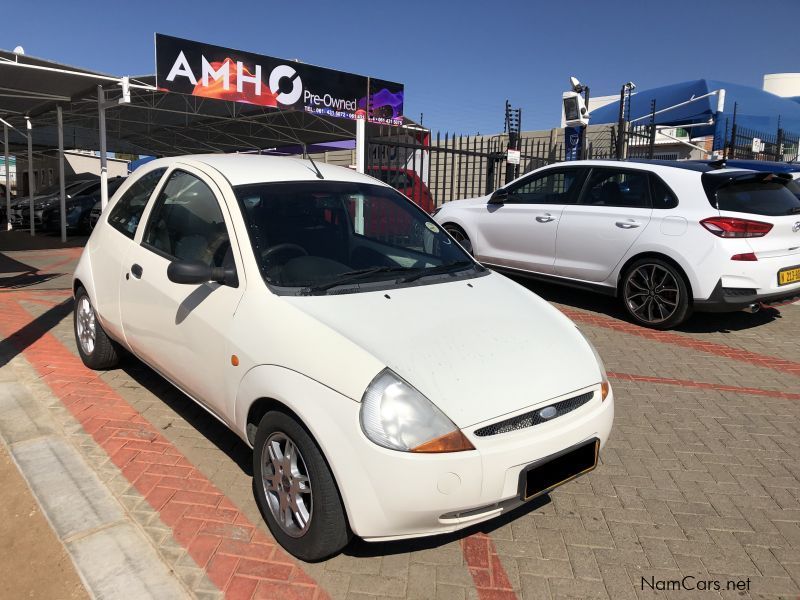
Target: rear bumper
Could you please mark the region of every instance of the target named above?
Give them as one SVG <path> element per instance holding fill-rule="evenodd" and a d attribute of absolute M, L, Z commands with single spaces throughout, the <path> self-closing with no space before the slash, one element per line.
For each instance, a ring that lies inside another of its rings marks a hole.
<path fill-rule="evenodd" d="M 695 298 L 694 303 L 695 310 L 703 312 L 732 312 L 744 309 L 754 304 L 760 304 L 766 306 L 800 300 L 800 286 L 796 285 L 788 286 L 786 290 L 767 293 L 759 293 L 757 289 L 751 288 L 727 288 L 722 286 L 722 282 L 720 279 L 708 299 L 699 300 Z"/>

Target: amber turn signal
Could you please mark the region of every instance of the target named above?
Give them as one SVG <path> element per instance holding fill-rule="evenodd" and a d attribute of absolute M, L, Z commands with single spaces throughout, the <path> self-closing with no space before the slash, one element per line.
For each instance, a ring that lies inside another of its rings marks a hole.
<path fill-rule="evenodd" d="M 610 386 L 609 381 L 605 380 L 601 382 L 601 401 L 604 401 L 606 399 L 610 392 Z"/>
<path fill-rule="evenodd" d="M 476 449 L 460 430 L 456 430 L 447 434 L 424 443 L 416 447 L 411 449 L 411 452 L 424 453 L 440 453 L 466 451 Z"/>
<path fill-rule="evenodd" d="M 238 366 L 239 364 L 239 360 L 238 356 L 234 354 L 234 355 L 231 356 L 231 364 L 234 366 Z"/>

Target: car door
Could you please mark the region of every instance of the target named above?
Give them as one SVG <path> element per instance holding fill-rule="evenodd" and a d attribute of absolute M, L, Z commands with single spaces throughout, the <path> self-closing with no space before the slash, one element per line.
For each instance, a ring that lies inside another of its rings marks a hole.
<path fill-rule="evenodd" d="M 476 259 L 489 263 L 547 274 L 553 274 L 555 260 L 557 228 L 564 208 L 575 201 L 585 170 L 577 167 L 556 167 L 537 172 L 507 187 L 509 198 L 502 204 L 486 203 L 479 218 L 480 242 L 477 246 Z"/>
<path fill-rule="evenodd" d="M 650 222 L 652 211 L 649 172 L 645 170 L 608 167 L 596 167 L 591 170 L 577 204 L 566 207 L 562 213 L 557 233 L 555 275 L 591 282 L 601 282 L 606 280 Z"/>
<path fill-rule="evenodd" d="M 171 171 L 146 216 L 147 224 L 128 256 L 121 294 L 122 322 L 126 340 L 135 353 L 191 396 L 221 417 L 224 411 L 226 372 L 231 363 L 227 334 L 244 289 L 244 279 L 238 245 L 230 225 L 230 213 L 218 186 L 198 170 L 182 166 Z M 237 287 L 211 282 L 196 285 L 179 284 L 168 280 L 167 267 L 175 260 L 200 262 L 215 267 L 236 268 L 239 281 Z"/>
<path fill-rule="evenodd" d="M 143 214 L 150 199 L 166 171 L 165 166 L 151 170 L 139 176 L 110 208 L 105 226 L 97 227 L 93 233 L 92 242 L 88 247 L 94 274 L 95 307 L 103 326 L 110 335 L 117 338 L 123 338 L 120 313 L 120 283 L 127 271 L 126 260 L 131 249 L 135 244 L 134 239 Z"/>

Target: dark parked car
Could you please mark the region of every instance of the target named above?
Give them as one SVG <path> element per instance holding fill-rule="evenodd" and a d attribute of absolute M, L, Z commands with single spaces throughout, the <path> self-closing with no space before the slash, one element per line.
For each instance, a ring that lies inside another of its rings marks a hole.
<path fill-rule="evenodd" d="M 93 185 L 88 191 L 79 192 L 68 197 L 65 204 L 66 212 L 66 222 L 68 230 L 74 230 L 80 233 L 87 233 L 91 231 L 90 217 L 93 209 L 100 199 L 101 194 L 98 186 L 96 190 Z M 56 202 L 45 207 L 42 212 L 42 228 L 47 231 L 60 231 L 60 207 L 57 197 Z M 117 177 L 108 180 L 108 188 L 109 198 L 125 180 L 125 177 Z"/>

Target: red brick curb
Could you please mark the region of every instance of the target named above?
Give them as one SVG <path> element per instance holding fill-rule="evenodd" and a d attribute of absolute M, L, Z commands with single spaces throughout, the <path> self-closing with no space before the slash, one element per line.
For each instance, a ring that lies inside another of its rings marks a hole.
<path fill-rule="evenodd" d="M 174 538 L 228 598 L 268 598 L 272 600 L 283 598 L 320 600 L 329 597 L 303 570 L 295 560 L 283 552 L 272 539 L 254 526 L 233 503 L 187 460 L 183 454 L 122 398 L 74 355 L 50 333 L 30 332 L 31 316 L 10 296 L 0 297 L 3 319 L 0 323 L 0 333 L 21 351 L 44 381 L 83 427 L 108 454 L 112 461 L 158 513 L 165 524 L 172 529 Z M 28 339 L 24 339 L 18 332 L 29 326 Z"/>
<path fill-rule="evenodd" d="M 574 321 L 638 336 L 659 342 L 683 347 L 774 370 L 800 376 L 800 363 L 735 348 L 718 343 L 702 341 L 686 336 L 672 332 L 651 330 L 604 316 L 596 315 L 565 307 L 559 306 L 559 310 Z"/>

